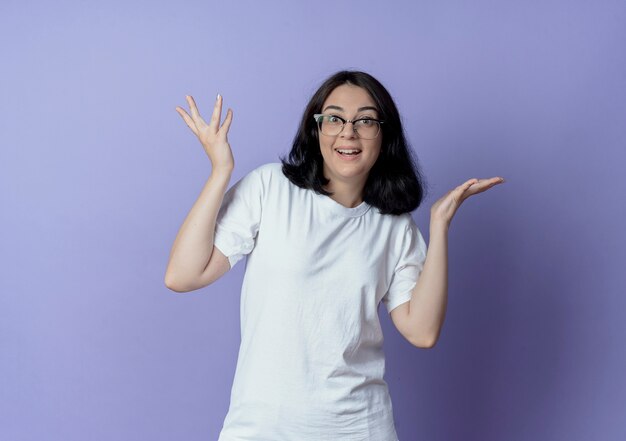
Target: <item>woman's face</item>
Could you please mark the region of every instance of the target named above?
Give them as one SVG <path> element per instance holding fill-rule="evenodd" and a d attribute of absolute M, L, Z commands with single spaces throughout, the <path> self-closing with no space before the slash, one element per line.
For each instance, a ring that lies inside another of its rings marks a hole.
<path fill-rule="evenodd" d="M 370 170 L 375 163 L 380 153 L 382 141 L 382 128 L 375 139 L 361 139 L 351 123 L 346 123 L 340 133 L 334 136 L 329 136 L 319 132 L 320 149 L 324 160 L 324 176 L 332 181 L 339 181 L 360 186 L 364 185 Z M 335 88 L 324 102 L 321 113 L 337 115 L 347 120 L 354 120 L 359 118 L 368 117 L 380 119 L 373 100 L 367 91 L 360 87 L 349 84 L 344 84 Z M 339 148 L 356 148 L 362 150 L 359 154 L 352 156 L 343 156 L 335 150 Z"/>

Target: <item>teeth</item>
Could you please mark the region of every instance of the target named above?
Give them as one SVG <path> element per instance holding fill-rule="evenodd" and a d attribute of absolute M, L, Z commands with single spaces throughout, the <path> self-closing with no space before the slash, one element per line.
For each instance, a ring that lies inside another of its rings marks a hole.
<path fill-rule="evenodd" d="M 338 152 L 343 153 L 357 153 L 361 151 L 359 150 L 347 150 L 337 149 Z"/>

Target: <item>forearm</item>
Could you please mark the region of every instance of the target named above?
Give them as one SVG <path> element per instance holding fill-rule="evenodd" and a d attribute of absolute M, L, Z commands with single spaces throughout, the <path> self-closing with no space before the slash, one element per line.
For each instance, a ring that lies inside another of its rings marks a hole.
<path fill-rule="evenodd" d="M 438 338 L 444 321 L 447 304 L 447 285 L 448 279 L 447 275 L 448 259 L 447 254 L 448 226 L 441 223 L 430 224 L 430 238 L 425 263 L 411 297 L 409 311 L 410 322 L 412 326 L 414 340 L 429 346 L 434 345 Z"/>
<path fill-rule="evenodd" d="M 229 183 L 232 171 L 228 170 L 214 169 L 204 186 L 201 193 L 188 214 L 179 230 L 172 247 L 166 271 L 165 283 L 168 287 L 182 284 L 189 280 L 196 280 L 205 269 L 211 257 L 213 247 L 216 219 Z"/>

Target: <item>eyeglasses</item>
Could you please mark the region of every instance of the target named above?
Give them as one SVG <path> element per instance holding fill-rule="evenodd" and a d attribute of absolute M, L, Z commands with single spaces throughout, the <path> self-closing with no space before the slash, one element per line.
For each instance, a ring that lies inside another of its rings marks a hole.
<path fill-rule="evenodd" d="M 336 115 L 314 114 L 314 118 L 318 125 L 318 127 L 323 134 L 329 136 L 335 136 L 341 133 L 346 123 L 349 122 L 353 124 L 353 130 L 363 139 L 373 139 L 377 137 L 380 131 L 380 125 L 385 121 L 382 121 L 368 117 L 355 120 L 347 120 Z"/>

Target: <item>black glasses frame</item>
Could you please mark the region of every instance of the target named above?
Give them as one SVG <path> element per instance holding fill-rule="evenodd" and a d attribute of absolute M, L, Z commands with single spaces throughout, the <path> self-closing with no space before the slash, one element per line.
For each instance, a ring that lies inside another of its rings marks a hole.
<path fill-rule="evenodd" d="M 323 114 L 314 114 L 313 116 L 318 125 L 321 132 L 321 123 L 324 117 L 334 117 L 340 119 L 342 122 L 342 126 L 337 135 L 326 135 L 329 136 L 336 136 L 340 134 L 344 129 L 346 123 L 350 122 L 353 126 L 353 131 L 358 134 L 360 138 L 367 139 L 374 139 L 378 136 L 380 132 L 381 126 L 385 121 L 370 117 L 365 117 L 353 120 L 346 119 L 341 117 L 337 115 Z M 364 138 L 358 131 L 355 125 L 357 122 L 362 120 L 368 120 L 375 121 L 379 124 L 377 134 L 372 138 Z"/>

